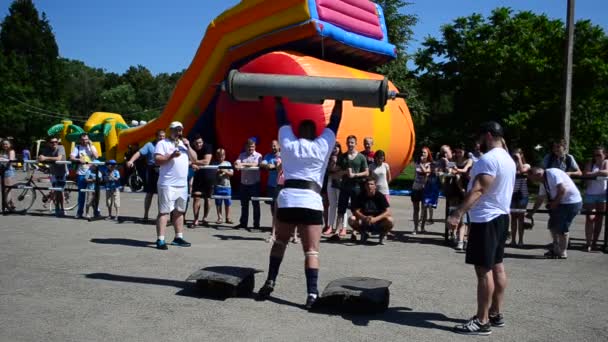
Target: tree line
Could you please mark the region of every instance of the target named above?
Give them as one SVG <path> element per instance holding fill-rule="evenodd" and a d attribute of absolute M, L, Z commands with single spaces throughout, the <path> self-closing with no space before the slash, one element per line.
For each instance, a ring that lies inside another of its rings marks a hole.
<path fill-rule="evenodd" d="M 559 138 L 560 130 L 563 61 L 565 41 L 565 25 L 563 21 L 526 11 L 515 12 L 508 8 L 497 8 L 487 16 L 476 14 L 458 18 L 442 26 L 439 37 L 426 37 L 420 49 L 413 55 L 405 53 L 419 16 L 408 12 L 408 3 L 403 0 L 377 0 L 384 10 L 390 42 L 397 46 L 397 57 L 394 61 L 371 70 L 388 76 L 400 90 L 408 95 L 407 102 L 415 122 L 418 146 L 427 145 L 436 149 L 441 143 L 471 145 L 477 125 L 485 120 L 497 120 L 505 126 L 510 146 L 522 147 L 532 157 L 536 144 L 546 146 L 550 140 Z M 5 124 L 0 127 L 0 136 L 11 135 L 26 142 L 44 135 L 44 131 L 63 116 L 83 121 L 94 111 L 109 111 L 123 114 L 126 120 L 147 120 L 158 116 L 183 72 L 153 75 L 143 65 L 133 66 L 121 75 L 86 66 L 83 62 L 61 58 L 48 18 L 37 11 L 31 0 L 14 0 L 0 27 L 0 119 Z M 579 159 L 587 157 L 595 145 L 608 143 L 608 43 L 608 37 L 602 28 L 586 20 L 578 20 L 575 27 L 571 152 Z M 411 71 L 407 68 L 407 61 L 413 61 L 416 67 Z"/>

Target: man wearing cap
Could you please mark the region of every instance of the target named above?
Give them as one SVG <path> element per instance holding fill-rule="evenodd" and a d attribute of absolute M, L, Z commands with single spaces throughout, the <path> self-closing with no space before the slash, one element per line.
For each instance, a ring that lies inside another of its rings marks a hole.
<path fill-rule="evenodd" d="M 157 142 L 155 149 L 155 162 L 160 166 L 158 184 L 158 215 L 156 227 L 158 237 L 156 243 L 158 249 L 164 250 L 168 249 L 166 244 L 164 235 L 167 223 L 170 215 L 174 226 L 176 235 L 171 245 L 185 247 L 192 245 L 183 239 L 184 214 L 187 208 L 188 192 L 188 175 L 189 161 L 196 162 L 196 152 L 191 148 L 188 140 L 182 137 L 183 129 L 183 125 L 179 122 L 175 121 L 170 124 L 170 137 Z"/>
<path fill-rule="evenodd" d="M 130 168 L 134 167 L 134 162 L 142 156 L 146 158 L 147 164 L 145 178 L 144 190 L 146 194 L 144 202 L 144 209 L 145 209 L 143 221 L 148 222 L 148 216 L 153 196 L 157 193 L 157 188 L 159 173 L 159 168 L 155 160 L 155 147 L 157 143 L 165 138 L 165 131 L 161 129 L 156 131 L 156 137 L 155 141 L 147 143 L 129 159 L 126 165 Z"/>
<path fill-rule="evenodd" d="M 468 321 L 453 328 L 455 332 L 470 335 L 488 335 L 492 332 L 491 327 L 503 327 L 505 323 L 501 312 L 507 280 L 503 263 L 504 249 L 508 231 L 511 196 L 514 186 L 516 171 L 516 166 L 503 144 L 503 129 L 497 122 L 487 122 L 480 127 L 479 136 L 481 151 L 485 153 L 473 166 L 471 170 L 471 178 L 466 195 L 462 203 L 448 218 L 448 224 L 453 230 L 458 226 L 463 215 L 468 212 L 471 221 L 465 263 L 474 265 L 477 278 L 477 314 Z"/>

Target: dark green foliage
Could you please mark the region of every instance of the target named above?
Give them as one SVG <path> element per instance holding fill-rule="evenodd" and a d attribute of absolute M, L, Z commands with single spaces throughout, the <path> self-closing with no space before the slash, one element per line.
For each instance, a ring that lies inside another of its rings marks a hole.
<path fill-rule="evenodd" d="M 497 120 L 505 125 L 511 147 L 516 145 L 525 149 L 531 155 L 531 149 L 538 144 L 546 145 L 550 139 L 560 137 L 562 78 L 565 35 L 564 22 L 528 12 L 513 13 L 509 8 L 497 8 L 487 19 L 477 13 L 465 18 L 458 18 L 452 23 L 442 27 L 442 36 L 438 39 L 429 37 L 423 44 L 424 48 L 417 53 L 416 62 L 427 105 L 431 114 L 428 123 L 417 134 L 426 136 L 435 146 L 442 143 L 471 142 L 475 138 L 472 134 L 479 123 L 488 120 Z M 608 137 L 608 116 L 605 109 L 608 105 L 608 38 L 600 28 L 587 21 L 578 21 L 575 28 L 574 71 L 571 152 L 579 158 L 589 155 L 589 149 L 599 142 L 604 143 Z"/>
<path fill-rule="evenodd" d="M 183 72 L 154 76 L 143 66 L 131 67 L 122 75 L 87 66 L 83 62 L 59 57 L 57 44 L 51 27 L 44 13 L 40 16 L 31 0 L 14 0 L 9 9 L 9 13 L 1 23 L 0 38 L 0 122 L 5 122 L 0 127 L 0 136 L 14 136 L 16 144 L 22 147 L 29 145 L 32 141 L 45 136 L 48 129 L 63 118 L 69 118 L 81 126 L 94 111 L 108 111 L 122 114 L 126 120 L 151 120 L 159 115 Z"/>

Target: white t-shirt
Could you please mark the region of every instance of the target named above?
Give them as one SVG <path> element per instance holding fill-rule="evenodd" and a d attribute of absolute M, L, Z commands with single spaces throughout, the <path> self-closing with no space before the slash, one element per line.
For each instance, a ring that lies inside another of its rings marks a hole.
<path fill-rule="evenodd" d="M 558 187 L 559 183 L 563 185 L 566 191 L 559 204 L 572 204 L 582 202 L 582 198 L 578 189 L 572 180 L 565 172 L 560 169 L 556 168 L 550 168 L 545 170 L 546 177 L 549 189 L 550 196 L 553 200 L 557 195 Z M 545 186 L 541 185 L 539 191 L 539 196 L 546 196 Z"/>
<path fill-rule="evenodd" d="M 96 148 L 92 144 L 84 147 L 79 144 L 74 147 L 74 148 L 71 152 L 70 156 L 73 157 L 78 158 L 79 161 L 83 163 L 93 161 L 93 153 L 97 154 Z M 85 175 L 90 166 L 91 165 L 85 164 L 78 164 L 77 175 Z"/>
<path fill-rule="evenodd" d="M 158 186 L 165 186 L 186 187 L 187 185 L 188 168 L 189 164 L 188 150 L 184 145 L 182 140 L 179 140 L 177 144 L 173 141 L 169 139 L 165 139 L 158 142 L 155 147 L 155 154 L 165 155 L 172 154 L 177 148 L 181 152 L 181 156 L 172 159 L 164 164 L 160 165 L 159 171 Z"/>
<path fill-rule="evenodd" d="M 488 222 L 501 215 L 509 214 L 511 201 L 516 175 L 516 167 L 515 163 L 507 151 L 502 148 L 495 148 L 482 156 L 471 168 L 471 180 L 468 186 L 469 192 L 472 187 L 475 178 L 479 175 L 485 174 L 494 177 L 494 180 L 487 192 L 483 194 L 475 205 L 469 212 L 471 222 L 478 223 L 483 223 Z"/>
<path fill-rule="evenodd" d="M 390 191 L 387 179 L 387 176 L 390 172 L 390 166 L 386 163 L 381 164 L 383 165 L 378 166 L 374 164 L 370 167 L 370 171 L 371 175 L 374 179 L 376 181 L 377 191 L 385 195 L 389 195 Z"/>
<path fill-rule="evenodd" d="M 293 134 L 290 124 L 280 127 L 278 136 L 281 149 L 281 155 L 284 179 L 315 181 L 321 188 L 329 159 L 330 152 L 334 147 L 336 139 L 335 133 L 326 127 L 321 135 L 312 141 L 303 138 L 299 139 Z M 304 189 L 284 188 L 279 194 L 277 198 L 278 208 L 304 208 L 323 211 L 323 206 L 321 195 L 312 190 Z"/>

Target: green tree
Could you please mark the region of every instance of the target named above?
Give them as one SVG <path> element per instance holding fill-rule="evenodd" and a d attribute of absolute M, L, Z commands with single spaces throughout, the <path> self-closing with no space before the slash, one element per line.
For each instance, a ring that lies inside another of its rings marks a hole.
<path fill-rule="evenodd" d="M 124 113 L 137 112 L 142 110 L 136 99 L 136 92 L 130 84 L 123 84 L 107 90 L 106 90 L 101 93 L 101 97 L 100 110 L 115 113 Z"/>
<path fill-rule="evenodd" d="M 104 90 L 105 78 L 105 72 L 101 69 L 96 69 L 86 66 L 83 62 L 75 60 L 62 59 L 64 73 L 63 76 L 63 84 L 66 104 L 68 111 L 72 116 L 87 117 L 99 108 L 101 101 L 101 94 Z"/>
<path fill-rule="evenodd" d="M 9 12 L 0 25 L 0 108 L 0 120 L 5 123 L 0 130 L 0 134 L 15 136 L 18 145 L 27 145 L 33 138 L 43 136 L 49 125 L 60 117 L 64 110 L 61 101 L 61 66 L 58 62 L 58 48 L 50 25 L 44 13 L 40 16 L 31 0 L 15 0 L 9 8 Z"/>
<path fill-rule="evenodd" d="M 419 95 L 418 84 L 416 77 L 407 67 L 407 62 L 410 57 L 406 52 L 406 48 L 413 35 L 413 28 L 419 19 L 416 15 L 406 13 L 406 7 L 412 3 L 401 0 L 380 0 L 375 2 L 381 6 L 383 10 L 386 22 L 389 42 L 395 45 L 397 49 L 397 58 L 387 64 L 373 68 L 373 71 L 387 76 L 401 92 L 407 94 L 406 101 L 411 112 L 414 122 L 417 127 L 424 123 L 428 114 L 425 103 Z"/>
<path fill-rule="evenodd" d="M 563 22 L 529 12 L 514 13 L 509 8 L 497 8 L 486 18 L 478 14 L 456 19 L 453 23 L 443 26 L 441 38 L 428 38 L 416 56 L 417 72 L 421 73 L 420 81 L 431 116 L 427 124 L 421 132 L 430 137 L 437 144 L 441 143 L 470 142 L 473 137 L 472 133 L 480 122 L 487 120 L 496 120 L 505 124 L 511 144 L 529 149 L 538 144 L 544 144 L 560 135 L 560 124 L 561 92 L 565 31 Z M 608 104 L 608 40 L 603 30 L 587 21 L 578 21 L 575 30 L 573 110 L 572 115 L 573 137 L 571 147 L 574 154 L 580 158 L 598 141 L 606 141 L 608 129 L 608 118 L 603 110 Z"/>

